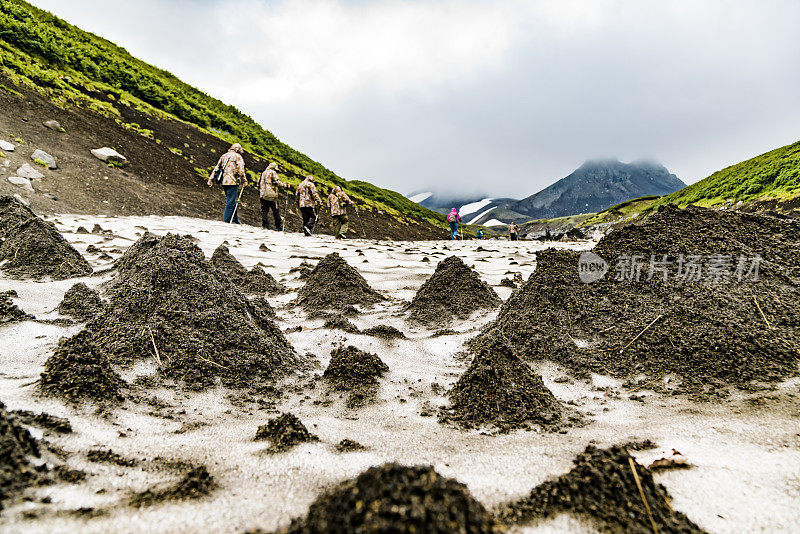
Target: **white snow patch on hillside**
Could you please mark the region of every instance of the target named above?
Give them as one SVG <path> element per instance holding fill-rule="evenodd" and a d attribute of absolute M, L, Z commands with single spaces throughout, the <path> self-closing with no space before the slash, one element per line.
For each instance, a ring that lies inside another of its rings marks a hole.
<path fill-rule="evenodd" d="M 507 224 L 507 223 L 500 221 L 496 219 L 491 219 L 483 224 L 483 226 L 490 226 L 488 227 L 495 226 L 503 226 Z"/>
<path fill-rule="evenodd" d="M 462 217 L 477 212 L 493 201 L 490 197 L 482 200 L 464 205 L 460 207 L 459 213 Z"/>
<path fill-rule="evenodd" d="M 483 217 L 492 211 L 497 208 L 497 206 L 493 206 L 493 207 L 480 213 L 469 221 L 467 224 L 475 224 Z"/>
<path fill-rule="evenodd" d="M 412 196 L 408 197 L 412 202 L 418 203 L 422 202 L 432 196 L 432 192 L 422 192 L 424 193 L 419 193 Z"/>

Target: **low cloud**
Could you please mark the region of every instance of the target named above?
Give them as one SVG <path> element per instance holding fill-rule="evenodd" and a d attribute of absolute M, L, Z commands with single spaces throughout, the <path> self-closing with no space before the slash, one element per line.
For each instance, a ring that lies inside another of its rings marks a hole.
<path fill-rule="evenodd" d="M 794 22 L 800 19 L 800 4 L 788 0 L 727 2 L 722 0 L 661 2 L 636 0 L 557 1 L 379 0 L 190 1 L 186 0 L 121 2 L 112 10 L 97 0 L 33 0 L 38 5 L 126 47 L 131 53 L 169 70 L 185 80 L 247 112 L 277 136 L 348 178 L 364 179 L 405 192 L 420 189 L 484 191 L 497 196 L 527 196 L 570 172 L 586 158 L 616 156 L 628 160 L 646 156 L 660 161 L 687 182 L 695 181 L 722 167 L 797 140 L 800 115 L 800 42 Z"/>

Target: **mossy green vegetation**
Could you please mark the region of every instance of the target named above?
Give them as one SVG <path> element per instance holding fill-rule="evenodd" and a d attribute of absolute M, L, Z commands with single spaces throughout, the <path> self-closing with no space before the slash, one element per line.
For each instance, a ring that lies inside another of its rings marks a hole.
<path fill-rule="evenodd" d="M 800 141 L 799 141 L 723 169 L 698 182 L 669 195 L 660 198 L 651 204 L 650 210 L 663 203 L 675 203 L 682 207 L 691 204 L 703 206 L 712 206 L 729 200 L 740 201 L 769 200 L 785 200 L 800 195 Z"/>
<path fill-rule="evenodd" d="M 659 195 L 651 195 L 635 198 L 615 205 L 592 216 L 581 223 L 581 226 L 591 226 L 606 223 L 615 223 L 633 217 L 647 209 L 653 202 L 661 198 Z"/>
<path fill-rule="evenodd" d="M 360 181 L 347 181 L 317 162 L 288 146 L 239 110 L 216 99 L 183 82 L 170 73 L 134 58 L 127 51 L 100 37 L 82 30 L 21 0 L 0 0 L 0 71 L 16 84 L 31 87 L 61 107 L 80 106 L 116 120 L 124 127 L 151 138 L 152 132 L 133 124 L 123 125 L 117 106 L 128 106 L 154 117 L 181 121 L 228 142 L 238 141 L 251 153 L 262 159 L 277 162 L 284 172 L 300 176 L 313 174 L 326 189 L 340 184 L 352 197 L 401 220 L 423 220 L 444 227 L 444 216 L 415 204 L 401 195 Z M 298 182 L 286 176 L 290 183 Z"/>

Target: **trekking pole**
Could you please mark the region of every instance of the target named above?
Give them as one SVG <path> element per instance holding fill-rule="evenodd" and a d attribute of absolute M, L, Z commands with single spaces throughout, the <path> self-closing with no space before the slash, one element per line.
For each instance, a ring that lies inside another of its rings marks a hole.
<path fill-rule="evenodd" d="M 237 211 L 240 200 L 244 191 L 245 186 L 244 183 L 241 189 L 240 189 L 238 197 L 232 214 L 230 219 L 229 224 L 233 224 L 233 221 L 236 216 Z"/>
<path fill-rule="evenodd" d="M 287 187 L 286 194 L 286 198 L 284 214 L 284 218 L 282 228 L 282 232 L 285 233 L 286 225 L 288 221 L 288 211 L 289 195 L 289 191 Z"/>
<path fill-rule="evenodd" d="M 354 203 L 354 208 L 357 215 L 357 219 L 358 219 L 360 226 L 362 230 L 362 235 L 365 240 L 366 238 L 366 233 L 363 224 L 362 220 L 361 220 L 359 211 L 356 205 Z"/>

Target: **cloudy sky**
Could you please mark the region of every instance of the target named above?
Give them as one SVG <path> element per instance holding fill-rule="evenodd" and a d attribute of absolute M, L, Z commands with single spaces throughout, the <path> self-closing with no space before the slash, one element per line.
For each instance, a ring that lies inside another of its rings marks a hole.
<path fill-rule="evenodd" d="M 191 0 L 32 0 L 34 4 L 127 48 L 131 53 L 242 109 L 283 140 L 347 178 L 363 179 L 406 193 L 421 190 L 486 192 L 494 196 L 527 196 L 571 172 L 587 158 L 657 159 L 689 184 L 725 166 L 800 139 L 800 3 L 795 0 Z"/>

